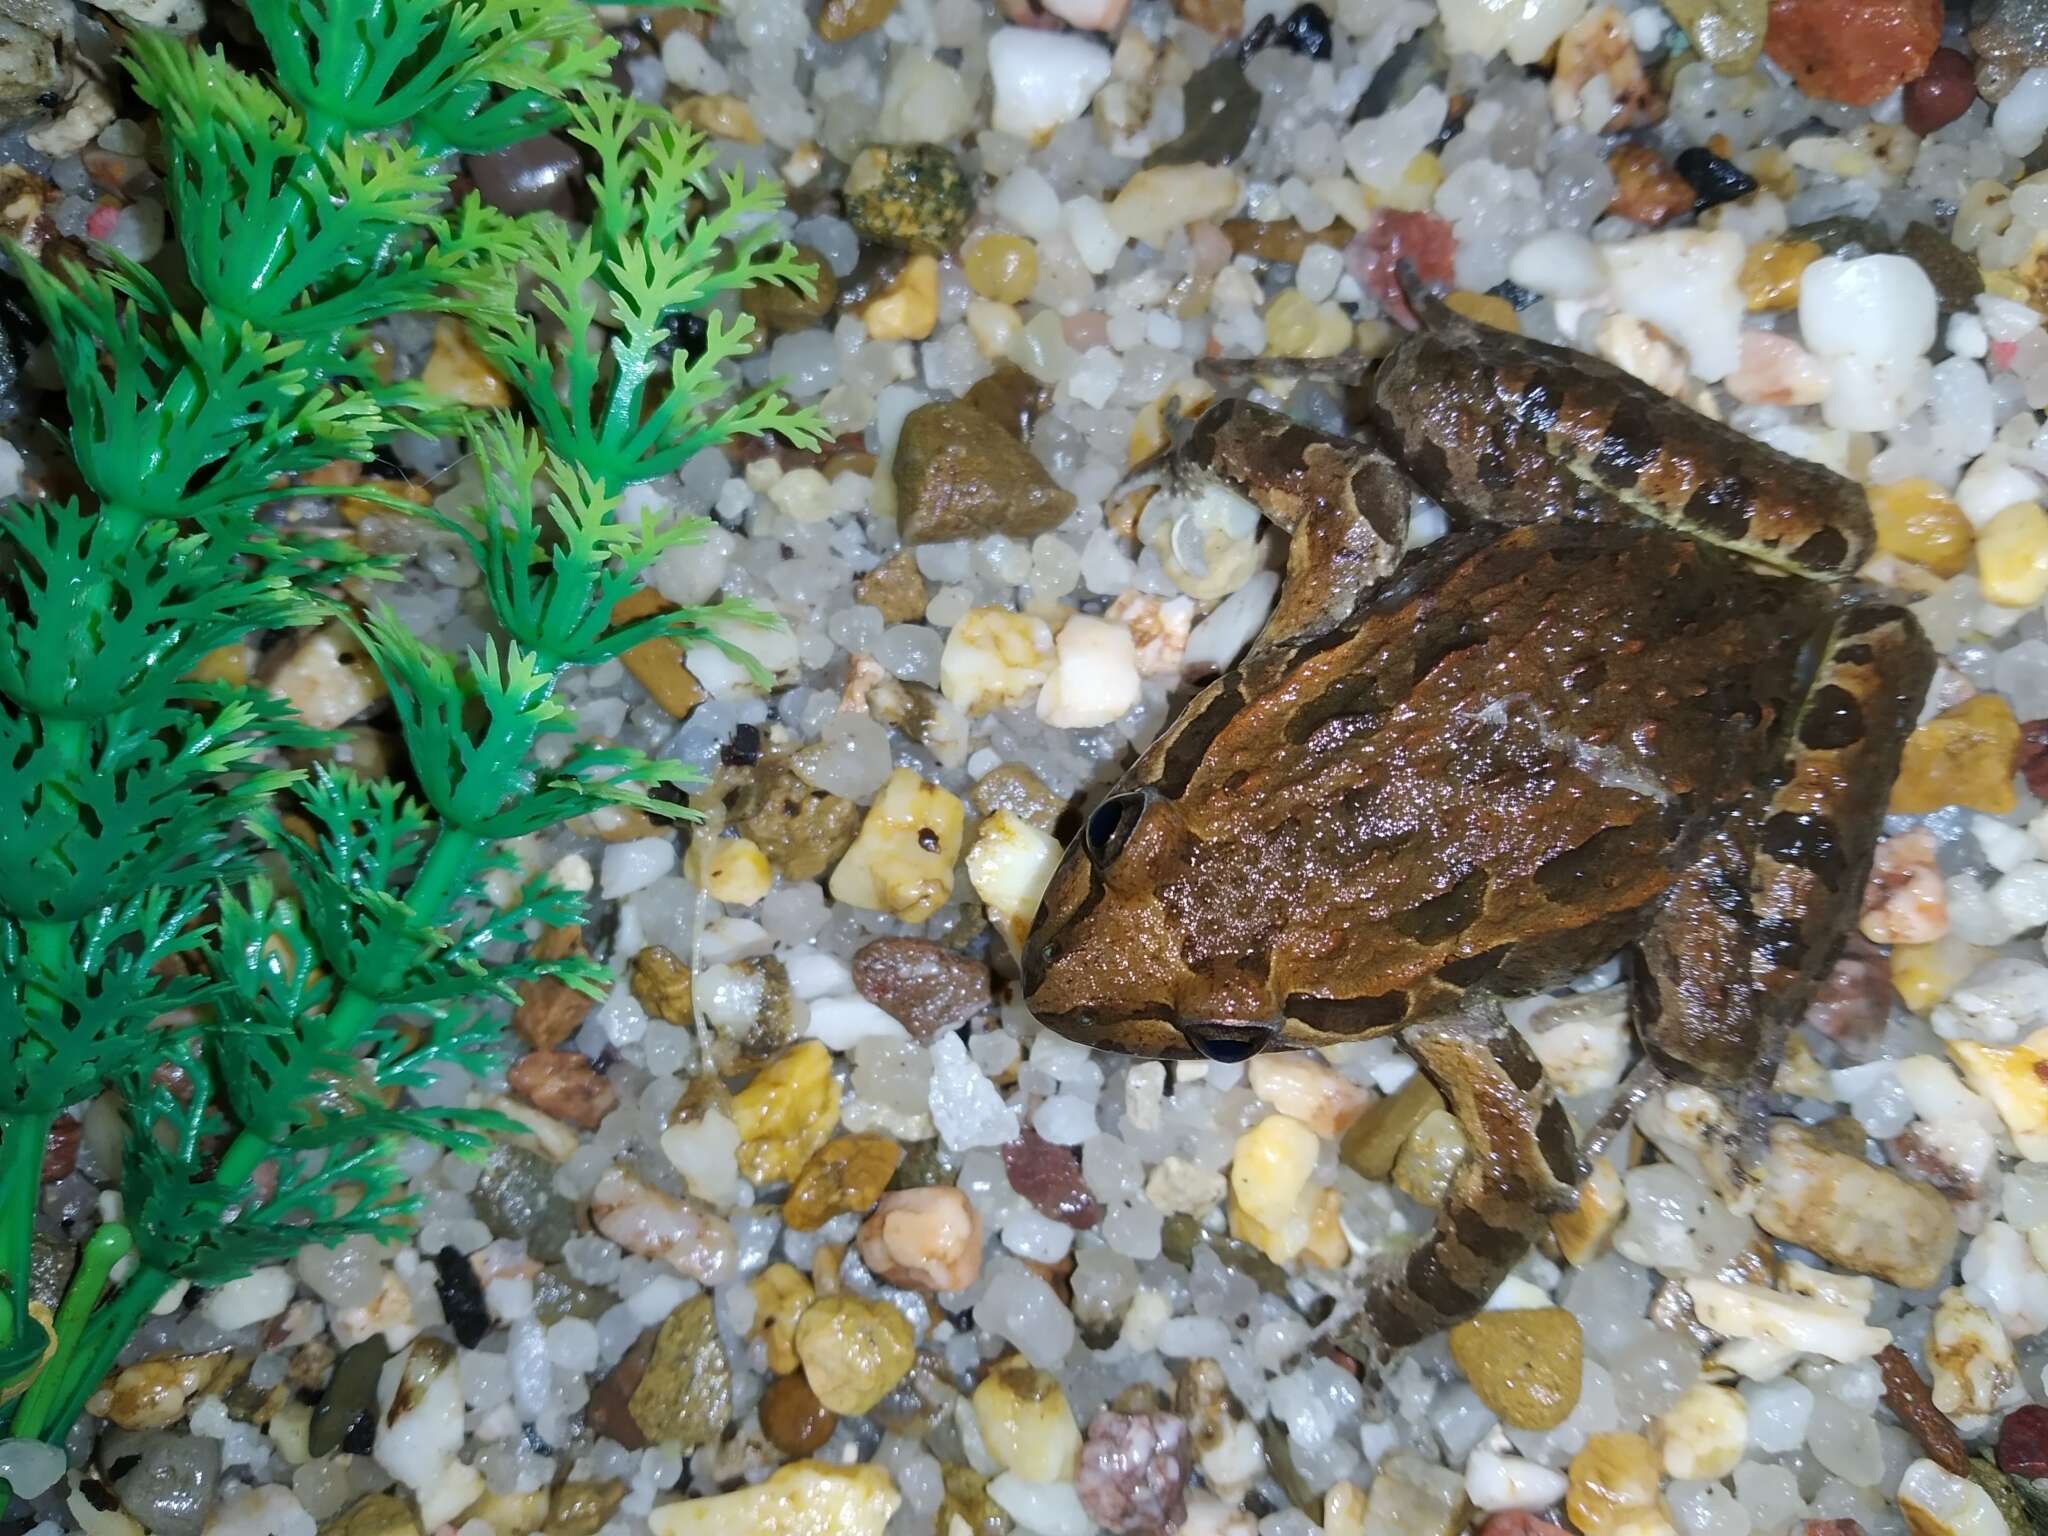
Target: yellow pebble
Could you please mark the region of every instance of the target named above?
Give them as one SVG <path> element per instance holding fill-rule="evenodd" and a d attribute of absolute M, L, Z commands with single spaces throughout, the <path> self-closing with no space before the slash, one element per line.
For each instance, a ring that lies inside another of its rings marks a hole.
<path fill-rule="evenodd" d="M 709 94 L 687 97 L 671 110 L 678 122 L 712 137 L 753 145 L 761 144 L 762 139 L 750 109 L 744 100 L 732 94 Z"/>
<path fill-rule="evenodd" d="M 907 1373 L 915 1357 L 914 1335 L 903 1313 L 890 1303 L 849 1294 L 821 1296 L 805 1310 L 796 1327 L 794 1345 L 806 1379 L 821 1404 L 842 1416 L 868 1413 Z"/>
<path fill-rule="evenodd" d="M 1747 1403 L 1740 1394 L 1728 1388 L 1700 1381 L 1686 1390 L 1673 1405 L 1654 1421 L 1652 1430 L 1665 1473 L 1676 1479 L 1717 1480 L 1730 1474 L 1741 1459 L 1748 1437 Z"/>
<path fill-rule="evenodd" d="M 752 1336 L 765 1339 L 768 1368 L 777 1375 L 785 1375 L 797 1370 L 798 1362 L 794 1346 L 794 1332 L 801 1315 L 815 1297 L 812 1283 L 803 1273 L 787 1262 L 778 1262 L 767 1267 L 749 1284 L 756 1305 Z"/>
<path fill-rule="evenodd" d="M 962 848 L 965 806 L 944 788 L 922 781 L 912 768 L 895 769 L 867 812 L 856 839 L 831 874 L 827 887 L 834 901 L 869 910 L 884 911 L 907 923 L 924 922 L 949 900 L 954 890 L 954 868 Z"/>
<path fill-rule="evenodd" d="M 1952 933 L 1932 942 L 1893 945 L 1891 951 L 1891 983 L 1903 1002 L 1916 1014 L 1924 1015 L 1944 999 L 1974 970 L 1980 956 L 1977 950 Z"/>
<path fill-rule="evenodd" d="M 1478 323 L 1515 334 L 1520 334 L 1519 320 L 1513 307 L 1507 300 L 1497 295 L 1457 289 L 1446 296 L 1445 305 L 1452 311 Z"/>
<path fill-rule="evenodd" d="M 930 335 L 936 323 L 938 311 L 938 262 L 930 255 L 913 255 L 892 283 L 861 312 L 871 340 L 923 340 Z"/>
<path fill-rule="evenodd" d="M 1352 323 L 1342 308 L 1333 302 L 1314 302 L 1293 287 L 1275 296 L 1266 308 L 1266 355 L 1295 358 L 1333 357 L 1345 351 L 1351 342 Z"/>
<path fill-rule="evenodd" d="M 1879 549 L 1945 577 L 1957 575 L 1967 567 L 1975 532 L 1955 501 L 1931 481 L 1921 478 L 1911 478 L 1867 489 Z"/>
<path fill-rule="evenodd" d="M 1022 328 L 1022 319 L 1014 306 L 977 297 L 969 301 L 966 309 L 965 320 L 978 350 L 984 358 L 993 361 L 1004 358 L 1012 341 Z"/>
<path fill-rule="evenodd" d="M 1986 599 L 2005 607 L 2031 607 L 2048 595 L 2048 513 L 2036 502 L 2019 502 L 2000 510 L 1977 534 L 1976 552 L 1980 581 Z"/>
<path fill-rule="evenodd" d="M 1036 246 L 1030 239 L 1008 233 L 990 232 L 977 236 L 967 244 L 963 252 L 964 273 L 971 288 L 984 298 L 1009 305 L 1021 303 L 1030 295 L 1035 285 L 1038 263 Z"/>
<path fill-rule="evenodd" d="M 831 1052 L 817 1040 L 802 1040 L 782 1051 L 732 1097 L 732 1118 L 741 1138 L 737 1161 L 742 1175 L 756 1184 L 792 1180 L 816 1150 L 829 1139 L 839 1120 L 840 1090 L 832 1074 Z"/>
<path fill-rule="evenodd" d="M 1908 737 L 1888 807 L 1893 814 L 1922 815 L 1953 805 L 2001 816 L 2011 812 L 2017 802 L 2013 784 L 2020 742 L 2019 725 L 2008 702 L 1996 694 L 1979 693 L 1923 723 Z"/>
<path fill-rule="evenodd" d="M 978 1428 L 989 1454 L 1009 1472 L 1030 1482 L 1063 1482 L 1072 1478 L 1081 1444 L 1081 1433 L 1058 1379 L 1014 1355 L 993 1368 L 973 1392 L 972 1403 Z"/>
<path fill-rule="evenodd" d="M 735 905 L 752 905 L 767 895 L 773 884 L 773 871 L 759 846 L 748 838 L 694 839 L 685 857 L 685 872 L 692 883 L 719 902 Z"/>
<path fill-rule="evenodd" d="M 1615 1536 L 1627 1519 L 1655 1509 L 1659 1486 L 1658 1461 L 1647 1439 L 1633 1433 L 1601 1433 L 1590 1436 L 1582 1450 L 1569 1462 L 1566 1510 L 1577 1529 L 1586 1536 Z"/>
<path fill-rule="evenodd" d="M 1437 191 L 1445 177 L 1439 158 L 1433 150 L 1422 150 L 1408 163 L 1394 187 L 1377 194 L 1379 202 L 1384 206 L 1404 211 L 1424 211 L 1432 206 Z M 1367 196 L 1374 196 L 1372 190 L 1368 189 Z"/>
<path fill-rule="evenodd" d="M 1748 311 L 1753 313 L 1789 310 L 1797 306 L 1802 276 L 1805 268 L 1823 255 L 1822 247 L 1813 241 L 1779 239 L 1762 242 L 1748 249 L 1737 280 Z"/>
<path fill-rule="evenodd" d="M 1233 1234 L 1253 1243 L 1277 1263 L 1290 1262 L 1309 1245 L 1318 1224 L 1318 1201 L 1308 1182 L 1319 1157 L 1320 1142 L 1312 1128 L 1285 1115 L 1275 1113 L 1240 1135 L 1233 1150 L 1229 1215 Z"/>
<path fill-rule="evenodd" d="M 458 322 L 444 318 L 436 323 L 431 350 L 421 376 L 421 384 L 428 392 L 466 406 L 483 409 L 508 407 L 513 401 L 509 385 L 470 340 Z"/>

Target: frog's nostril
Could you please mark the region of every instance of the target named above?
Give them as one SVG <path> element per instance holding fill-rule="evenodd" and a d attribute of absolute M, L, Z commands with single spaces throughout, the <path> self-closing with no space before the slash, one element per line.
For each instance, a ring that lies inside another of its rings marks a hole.
<path fill-rule="evenodd" d="M 1105 867 L 1118 856 L 1142 818 L 1147 802 L 1147 795 L 1142 789 L 1114 794 L 1101 803 L 1090 815 L 1084 827 L 1083 842 L 1089 858 L 1098 868 Z"/>

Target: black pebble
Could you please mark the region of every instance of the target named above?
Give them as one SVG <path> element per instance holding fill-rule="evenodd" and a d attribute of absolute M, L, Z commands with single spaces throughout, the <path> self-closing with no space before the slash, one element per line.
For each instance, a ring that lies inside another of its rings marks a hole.
<path fill-rule="evenodd" d="M 1280 40 L 1289 50 L 1316 60 L 1329 60 L 1332 55 L 1331 21 L 1324 9 L 1311 0 L 1307 0 L 1286 17 L 1280 27 Z"/>
<path fill-rule="evenodd" d="M 368 1455 L 374 1450 L 377 1413 L 373 1410 L 364 1410 L 350 1423 L 342 1438 L 339 1449 L 349 1454 L 358 1455 Z"/>
<path fill-rule="evenodd" d="M 666 324 L 671 339 L 657 349 L 657 353 L 671 349 L 680 354 L 685 363 L 694 363 L 703 355 L 708 333 L 707 323 L 703 317 L 691 311 L 679 311 L 667 318 Z"/>
<path fill-rule="evenodd" d="M 752 766 L 759 761 L 761 754 L 761 734 L 758 726 L 746 722 L 736 726 L 731 739 L 721 747 L 721 761 L 728 766 Z"/>
<path fill-rule="evenodd" d="M 1527 309 L 1536 302 L 1538 296 L 1510 280 L 1504 280 L 1488 291 L 1492 295 L 1503 299 L 1517 312 Z"/>
<path fill-rule="evenodd" d="M 1703 211 L 1740 198 L 1757 190 L 1758 182 L 1729 161 L 1703 147 L 1695 146 L 1679 152 L 1674 166 L 1696 193 L 1695 210 Z"/>
<path fill-rule="evenodd" d="M 490 1319 L 481 1286 L 467 1257 L 452 1244 L 443 1246 L 434 1256 L 437 1292 L 446 1318 L 459 1344 L 466 1348 L 475 1348 L 489 1331 Z"/>

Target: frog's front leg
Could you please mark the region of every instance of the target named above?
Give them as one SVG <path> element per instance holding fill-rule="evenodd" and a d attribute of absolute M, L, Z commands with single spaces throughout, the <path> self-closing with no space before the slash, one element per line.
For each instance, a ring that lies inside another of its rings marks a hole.
<path fill-rule="evenodd" d="M 1426 1238 L 1367 1293 L 1363 1318 L 1381 1349 L 1392 1350 L 1428 1337 L 1476 1313 L 1546 1229 L 1550 1215 L 1573 1208 L 1581 1170 L 1570 1120 L 1523 1037 L 1490 1002 L 1464 1015 L 1412 1024 L 1402 1034 L 1402 1044 L 1457 1116 L 1472 1144 Z"/>
<path fill-rule="evenodd" d="M 1903 744 L 1917 717 L 1934 666 L 1931 646 L 1910 613 L 1867 597 L 1846 602 L 1836 610 L 1815 676 L 1788 731 L 1778 774 L 1716 827 L 1672 891 L 1640 946 L 1635 981 L 1637 1026 L 1649 1055 L 1665 1073 L 1739 1094 L 1767 1086 L 1791 1024 L 1804 1012 L 1857 913 Z"/>
<path fill-rule="evenodd" d="M 1255 645 L 1261 647 L 1324 634 L 1349 616 L 1357 602 L 1392 570 L 1403 550 L 1414 485 L 1393 461 L 1373 446 L 1310 428 L 1270 409 L 1237 398 L 1216 404 L 1196 418 L 1172 450 L 1167 476 L 1178 494 L 1198 494 L 1209 484 L 1239 495 L 1290 535 L 1287 569 L 1276 606 Z"/>

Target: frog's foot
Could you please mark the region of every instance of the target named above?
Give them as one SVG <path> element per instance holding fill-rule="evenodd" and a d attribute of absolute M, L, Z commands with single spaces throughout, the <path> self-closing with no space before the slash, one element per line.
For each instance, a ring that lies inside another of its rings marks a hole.
<path fill-rule="evenodd" d="M 1572 1209 L 1583 1170 L 1569 1120 L 1527 1043 L 1491 1006 L 1475 1015 L 1419 1023 L 1406 1029 L 1401 1042 L 1458 1117 L 1472 1145 L 1427 1236 L 1395 1271 L 1370 1287 L 1363 1317 L 1382 1346 L 1391 1350 L 1427 1337 L 1476 1313 L 1546 1229 L 1551 1215 Z"/>

